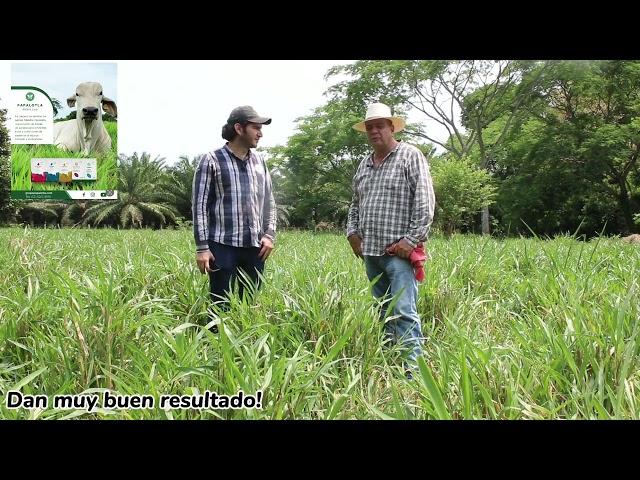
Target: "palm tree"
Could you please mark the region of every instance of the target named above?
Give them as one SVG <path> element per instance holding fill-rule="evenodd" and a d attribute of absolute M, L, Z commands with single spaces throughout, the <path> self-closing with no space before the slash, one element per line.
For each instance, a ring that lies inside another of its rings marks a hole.
<path fill-rule="evenodd" d="M 277 222 L 278 227 L 288 227 L 290 224 L 290 219 L 289 221 L 290 214 L 293 209 L 293 207 L 289 205 L 276 204 Z"/>
<path fill-rule="evenodd" d="M 163 186 L 168 194 L 170 194 L 173 198 L 172 204 L 174 205 L 181 216 L 188 220 L 192 219 L 192 195 L 193 179 L 199 160 L 197 156 L 190 160 L 187 156 L 180 156 L 178 162 L 167 169 L 168 171 Z"/>
<path fill-rule="evenodd" d="M 57 202 L 22 201 L 17 209 L 16 218 L 17 222 L 34 226 L 60 225 L 60 219 L 62 218 L 64 209 L 67 207 L 67 203 Z"/>
<path fill-rule="evenodd" d="M 171 204 L 175 197 L 163 188 L 164 178 L 164 159 L 157 157 L 151 161 L 149 153 L 143 152 L 140 157 L 135 153 L 129 157 L 121 155 L 120 159 L 118 185 L 118 199 L 111 201 L 105 200 L 90 207 L 85 211 L 83 223 L 96 225 L 105 224 L 114 226 L 118 225 L 124 228 L 131 226 L 140 228 L 144 226 L 161 227 L 168 224 L 175 224 L 177 219 L 177 211 Z"/>
<path fill-rule="evenodd" d="M 89 208 L 90 204 L 88 201 L 82 201 L 78 200 L 68 204 L 63 213 L 61 220 L 62 225 L 67 226 L 76 226 L 82 224 L 83 218 L 86 211 Z"/>

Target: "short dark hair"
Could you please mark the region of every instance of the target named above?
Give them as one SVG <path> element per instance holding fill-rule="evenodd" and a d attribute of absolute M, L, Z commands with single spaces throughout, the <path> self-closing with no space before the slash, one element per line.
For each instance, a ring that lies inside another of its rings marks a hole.
<path fill-rule="evenodd" d="M 222 138 L 228 141 L 233 141 L 238 135 L 238 134 L 235 129 L 235 122 L 234 124 L 226 123 L 222 128 L 222 133 L 221 131 Z M 248 122 L 246 123 L 240 123 L 243 129 L 245 128 Z"/>

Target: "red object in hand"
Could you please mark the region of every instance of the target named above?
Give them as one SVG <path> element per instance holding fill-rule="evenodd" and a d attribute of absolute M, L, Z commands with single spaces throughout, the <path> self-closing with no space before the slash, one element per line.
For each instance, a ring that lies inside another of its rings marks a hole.
<path fill-rule="evenodd" d="M 420 282 L 424 281 L 425 277 L 424 268 L 424 263 L 428 257 L 426 252 L 422 244 L 420 243 L 413 250 L 411 254 L 409 259 L 415 271 L 415 275 L 416 279 Z"/>
<path fill-rule="evenodd" d="M 416 280 L 420 282 L 424 281 L 425 277 L 424 270 L 424 262 L 428 259 L 428 255 L 424 248 L 423 243 L 418 243 L 416 247 L 412 251 L 410 255 L 408 260 L 410 261 L 415 272 L 415 276 Z M 386 248 L 386 252 L 391 255 L 395 255 L 397 242 Z"/>

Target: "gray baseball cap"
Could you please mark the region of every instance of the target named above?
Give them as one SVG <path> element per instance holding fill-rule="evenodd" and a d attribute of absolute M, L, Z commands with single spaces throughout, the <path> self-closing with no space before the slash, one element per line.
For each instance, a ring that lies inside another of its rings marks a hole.
<path fill-rule="evenodd" d="M 253 107 L 249 106 L 240 106 L 234 109 L 233 109 L 226 123 L 232 125 L 236 123 L 244 123 L 249 122 L 269 125 L 272 119 L 271 118 L 259 116 Z"/>

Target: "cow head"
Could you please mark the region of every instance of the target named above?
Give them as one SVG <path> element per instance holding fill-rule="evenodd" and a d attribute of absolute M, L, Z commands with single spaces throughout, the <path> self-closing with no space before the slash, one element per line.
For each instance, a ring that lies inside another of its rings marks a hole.
<path fill-rule="evenodd" d="M 85 82 L 78 85 L 74 94 L 67 99 L 68 106 L 72 108 L 77 106 L 77 118 L 83 120 L 89 121 L 98 119 L 101 115 L 100 106 L 113 117 L 117 117 L 117 108 L 115 102 L 103 95 L 103 90 L 101 84 L 96 82 Z"/>

